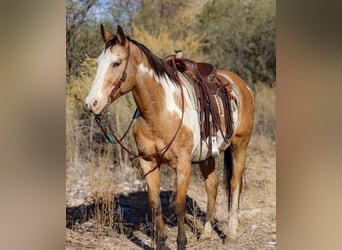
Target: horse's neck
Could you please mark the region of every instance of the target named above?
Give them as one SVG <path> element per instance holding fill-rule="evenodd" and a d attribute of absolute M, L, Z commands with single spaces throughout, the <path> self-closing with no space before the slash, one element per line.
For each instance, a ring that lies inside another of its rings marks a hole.
<path fill-rule="evenodd" d="M 136 79 L 137 83 L 133 90 L 133 94 L 137 105 L 140 112 L 142 116 L 150 120 L 158 119 L 164 116 L 166 112 L 170 112 L 174 105 L 174 96 L 175 92 L 179 91 L 179 88 L 168 78 L 166 74 L 162 76 L 157 76 L 155 72 L 147 66 L 142 63 L 138 65 L 137 75 Z"/>

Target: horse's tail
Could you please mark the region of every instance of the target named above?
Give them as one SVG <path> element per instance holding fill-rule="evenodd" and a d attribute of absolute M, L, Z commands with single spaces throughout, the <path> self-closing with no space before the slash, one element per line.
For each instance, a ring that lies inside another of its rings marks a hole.
<path fill-rule="evenodd" d="M 233 167 L 231 166 L 233 165 L 232 158 L 232 154 L 230 148 L 227 148 L 224 152 L 224 176 L 226 188 L 228 201 L 228 211 L 230 211 L 231 207 L 231 188 L 230 183 L 232 176 Z"/>

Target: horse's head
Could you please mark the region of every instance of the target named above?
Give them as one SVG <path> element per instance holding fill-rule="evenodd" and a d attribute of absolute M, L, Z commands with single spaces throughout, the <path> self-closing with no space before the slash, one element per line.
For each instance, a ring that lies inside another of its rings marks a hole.
<path fill-rule="evenodd" d="M 96 75 L 89 92 L 85 100 L 86 108 L 96 114 L 99 114 L 104 108 L 108 102 L 109 98 L 113 100 L 132 89 L 128 86 L 130 81 L 126 81 L 126 71 L 128 64 L 128 59 L 130 55 L 129 46 L 129 42 L 120 26 L 117 29 L 116 35 L 112 35 L 104 29 L 103 25 L 101 23 L 101 32 L 102 38 L 105 44 L 105 48 L 97 59 L 97 70 Z"/>

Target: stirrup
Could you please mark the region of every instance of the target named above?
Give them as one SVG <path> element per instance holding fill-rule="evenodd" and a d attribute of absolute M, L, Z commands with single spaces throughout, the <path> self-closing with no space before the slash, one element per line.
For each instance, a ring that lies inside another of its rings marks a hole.
<path fill-rule="evenodd" d="M 217 137 L 215 136 L 211 136 L 211 145 L 212 157 L 216 157 L 220 155 L 219 154 L 217 142 Z"/>

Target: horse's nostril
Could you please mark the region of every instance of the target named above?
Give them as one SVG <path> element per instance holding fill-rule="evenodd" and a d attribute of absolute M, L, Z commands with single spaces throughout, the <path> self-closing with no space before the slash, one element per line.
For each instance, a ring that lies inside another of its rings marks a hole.
<path fill-rule="evenodd" d="M 96 99 L 93 103 L 93 107 L 96 107 L 98 103 Z"/>

